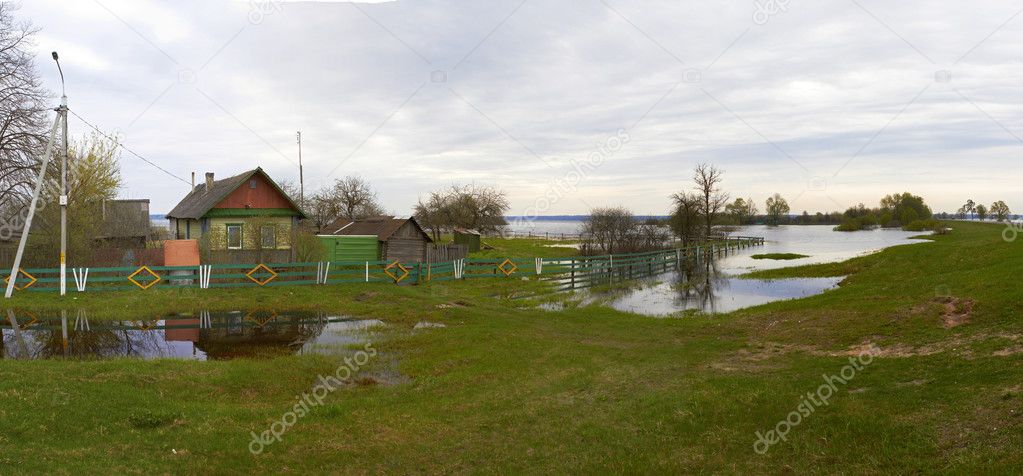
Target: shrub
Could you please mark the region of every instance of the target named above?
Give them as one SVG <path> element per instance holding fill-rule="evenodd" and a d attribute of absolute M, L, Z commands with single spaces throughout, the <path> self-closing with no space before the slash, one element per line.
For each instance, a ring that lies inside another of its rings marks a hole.
<path fill-rule="evenodd" d="M 908 231 L 918 231 L 937 230 L 942 227 L 942 224 L 938 221 L 934 219 L 928 219 L 924 220 L 915 220 L 904 226 L 903 225 L 903 230 Z"/>

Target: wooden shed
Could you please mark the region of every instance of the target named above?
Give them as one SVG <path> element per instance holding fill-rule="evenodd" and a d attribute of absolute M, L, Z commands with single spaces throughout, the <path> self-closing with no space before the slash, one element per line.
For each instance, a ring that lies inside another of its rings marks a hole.
<path fill-rule="evenodd" d="M 481 235 L 478 231 L 459 228 L 454 228 L 454 243 L 457 244 L 466 246 L 468 252 L 477 252 L 481 250 Z"/>
<path fill-rule="evenodd" d="M 345 219 L 339 219 L 324 229 L 325 234 L 341 236 L 358 236 L 375 235 L 378 241 L 379 259 L 389 261 L 397 260 L 402 263 L 418 263 L 427 261 L 427 249 L 432 242 L 431 238 L 413 218 L 373 217 L 354 221 Z"/>

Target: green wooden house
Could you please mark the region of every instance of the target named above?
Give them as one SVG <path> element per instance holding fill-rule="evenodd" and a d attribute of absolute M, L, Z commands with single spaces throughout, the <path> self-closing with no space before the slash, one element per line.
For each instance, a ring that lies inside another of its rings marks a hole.
<path fill-rule="evenodd" d="M 167 215 L 171 226 L 171 234 L 177 239 L 198 239 L 204 260 L 213 263 L 253 263 L 290 262 L 296 258 L 292 245 L 299 220 L 307 217 L 297 204 L 260 167 L 222 180 L 215 180 L 213 173 L 207 173 L 205 183 L 197 186 Z"/>

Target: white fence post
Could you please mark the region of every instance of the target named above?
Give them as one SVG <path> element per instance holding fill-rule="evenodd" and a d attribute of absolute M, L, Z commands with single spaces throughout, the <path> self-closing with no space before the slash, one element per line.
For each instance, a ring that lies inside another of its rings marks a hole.
<path fill-rule="evenodd" d="M 212 265 L 199 265 L 199 281 L 200 289 L 208 289 L 210 284 L 210 280 L 212 272 Z"/>
<path fill-rule="evenodd" d="M 77 291 L 80 292 L 84 292 L 86 288 L 89 270 L 89 268 L 72 268 L 72 272 L 74 279 Z"/>

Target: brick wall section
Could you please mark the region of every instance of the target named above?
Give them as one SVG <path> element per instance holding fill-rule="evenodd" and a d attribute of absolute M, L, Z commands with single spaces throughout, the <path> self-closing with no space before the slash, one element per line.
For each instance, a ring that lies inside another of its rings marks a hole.
<path fill-rule="evenodd" d="M 163 244 L 165 266 L 198 266 L 200 263 L 199 246 L 197 240 L 166 240 Z"/>

